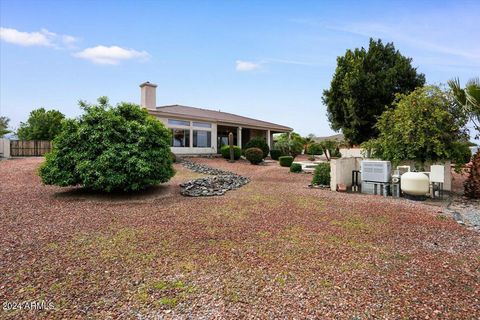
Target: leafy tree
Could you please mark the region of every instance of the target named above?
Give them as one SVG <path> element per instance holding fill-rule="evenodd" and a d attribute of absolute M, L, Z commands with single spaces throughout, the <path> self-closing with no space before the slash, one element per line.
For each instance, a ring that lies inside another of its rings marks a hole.
<path fill-rule="evenodd" d="M 60 132 L 62 128 L 62 121 L 66 118 L 60 111 L 54 110 L 49 110 L 47 111 L 43 108 L 39 108 L 31 112 L 29 117 L 26 123 L 21 123 L 17 133 L 18 139 L 29 140 L 53 140 Z"/>
<path fill-rule="evenodd" d="M 450 159 L 458 164 L 465 163 L 466 138 L 466 134 L 462 131 L 463 120 L 454 116 L 451 111 L 451 102 L 446 94 L 437 86 L 425 86 L 417 89 L 409 94 L 398 94 L 394 104 L 395 108 L 386 111 L 380 116 L 376 127 L 379 131 L 379 137 L 362 144 L 363 149 L 371 150 L 372 156 L 391 161 L 395 163 L 405 160 L 415 160 L 423 164 L 427 161 L 433 161 Z"/>
<path fill-rule="evenodd" d="M 281 150 L 280 151 L 283 156 L 284 155 L 290 156 L 294 158 L 302 153 L 304 146 L 300 141 L 295 139 L 290 139 L 292 140 L 281 140 L 276 142 L 275 145 L 275 149 Z"/>
<path fill-rule="evenodd" d="M 324 140 L 319 143 L 320 147 L 322 148 L 322 152 L 324 153 L 327 160 L 327 161 L 331 161 L 331 157 L 341 157 L 341 152 L 340 154 L 339 148 L 341 144 L 338 141 L 334 140 Z"/>
<path fill-rule="evenodd" d="M 466 85 L 465 88 L 461 88 L 460 82 L 458 78 L 448 81 L 449 86 L 451 90 L 451 94 L 454 99 L 455 103 L 469 118 L 473 124 L 477 132 L 476 138 L 480 138 L 480 79 L 476 78 L 469 80 Z"/>
<path fill-rule="evenodd" d="M 383 44 L 381 40 L 370 39 L 368 51 L 364 48 L 346 51 L 345 55 L 337 57 L 337 66 L 329 89 L 323 91 L 323 101 L 327 108 L 327 115 L 332 128 L 336 131 L 341 130 L 348 142 L 352 144 L 359 144 L 377 136 L 379 132 L 375 126 L 377 119 L 383 112 L 386 106 L 390 106 L 394 99 L 396 93 L 409 93 L 417 87 L 423 86 L 425 82 L 425 76 L 418 73 L 411 63 L 411 59 L 401 55 L 392 43 Z"/>
<path fill-rule="evenodd" d="M 52 152 L 46 155 L 46 162 L 39 168 L 39 174 L 45 184 L 63 186 L 73 186 L 80 185 L 87 189 L 111 192 L 116 190 L 125 191 L 140 190 L 152 185 L 168 181 L 174 174 L 170 149 L 171 133 L 161 122 L 149 115 L 146 110 L 137 105 L 128 103 L 120 103 L 115 107 L 109 106 L 107 97 L 100 97 L 97 105 L 90 105 L 83 102 L 79 103 L 85 112 L 80 118 L 65 120 L 60 134 L 55 138 Z"/>
<path fill-rule="evenodd" d="M 7 134 L 11 132 L 12 131 L 8 130 L 8 125 L 10 121 L 10 119 L 4 116 L 1 116 L 0 119 L 0 138 Z"/>

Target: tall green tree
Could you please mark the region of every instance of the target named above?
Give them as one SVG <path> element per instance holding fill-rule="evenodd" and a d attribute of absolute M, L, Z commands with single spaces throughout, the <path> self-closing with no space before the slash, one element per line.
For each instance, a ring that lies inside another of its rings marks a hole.
<path fill-rule="evenodd" d="M 62 121 L 66 118 L 60 111 L 54 110 L 48 110 L 48 111 L 43 108 L 33 110 L 30 114 L 26 123 L 21 123 L 17 133 L 18 138 L 24 140 L 53 140 L 60 132 L 62 128 Z"/>
<path fill-rule="evenodd" d="M 461 108 L 473 124 L 476 131 L 476 138 L 480 138 L 480 79 L 476 78 L 469 80 L 466 84 L 465 88 L 462 88 L 460 84 L 460 80 L 458 78 L 448 81 L 448 83 L 451 91 L 450 92 L 457 106 Z"/>
<path fill-rule="evenodd" d="M 420 163 L 422 167 L 426 161 L 451 160 L 460 165 L 469 161 L 471 154 L 468 147 L 467 136 L 462 128 L 466 122 L 461 118 L 456 117 L 451 108 L 451 101 L 445 93 L 437 86 L 428 86 L 418 88 L 410 94 L 398 94 L 396 100 L 393 104 L 395 108 L 385 111 L 379 118 L 376 127 L 379 132 L 378 138 L 370 140 L 361 146 L 372 151 L 372 156 L 397 163 L 404 160 L 413 160 Z"/>
<path fill-rule="evenodd" d="M 345 55 L 337 57 L 337 66 L 329 89 L 323 91 L 323 101 L 327 108 L 327 115 L 332 129 L 336 131 L 341 130 L 348 142 L 352 144 L 359 144 L 377 136 L 379 131 L 375 127 L 378 117 L 382 114 L 386 107 L 391 105 L 397 93 L 407 93 L 412 91 L 417 87 L 423 86 L 425 82 L 425 76 L 417 71 L 411 64 L 411 59 L 404 56 L 394 47 L 393 43 L 383 44 L 381 40 L 370 39 L 369 47 L 346 51 Z"/>
<path fill-rule="evenodd" d="M 8 117 L 2 116 L 0 118 L 0 138 L 7 134 L 11 132 L 12 131 L 8 130 L 8 127 L 10 119 Z"/>

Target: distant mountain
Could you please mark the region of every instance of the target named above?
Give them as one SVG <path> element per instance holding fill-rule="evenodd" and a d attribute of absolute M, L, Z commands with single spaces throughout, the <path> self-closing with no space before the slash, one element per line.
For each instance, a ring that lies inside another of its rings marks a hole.
<path fill-rule="evenodd" d="M 326 140 L 330 140 L 343 141 L 344 139 L 344 135 L 341 133 L 333 135 L 330 136 L 318 137 L 313 138 L 314 141 L 318 143 Z"/>

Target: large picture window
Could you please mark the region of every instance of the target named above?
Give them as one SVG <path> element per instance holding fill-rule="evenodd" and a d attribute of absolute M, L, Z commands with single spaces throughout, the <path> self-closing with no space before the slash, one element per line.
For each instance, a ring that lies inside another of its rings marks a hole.
<path fill-rule="evenodd" d="M 171 129 L 172 131 L 172 146 L 175 147 L 190 147 L 190 130 L 188 129 Z"/>
<path fill-rule="evenodd" d="M 179 120 L 172 119 L 168 119 L 168 124 L 172 125 L 183 126 L 190 126 L 190 122 L 189 121 Z"/>
<path fill-rule="evenodd" d="M 195 130 L 193 132 L 193 147 L 211 147 L 211 131 Z"/>
<path fill-rule="evenodd" d="M 210 128 L 211 128 L 211 123 L 203 122 L 195 122 L 194 120 L 193 125 L 195 127 Z"/>

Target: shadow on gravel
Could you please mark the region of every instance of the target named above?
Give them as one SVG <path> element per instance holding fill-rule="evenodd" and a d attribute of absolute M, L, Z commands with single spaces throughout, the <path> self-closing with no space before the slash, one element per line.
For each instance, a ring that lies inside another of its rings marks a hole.
<path fill-rule="evenodd" d="M 59 199 L 64 199 L 68 201 L 88 201 L 111 202 L 130 202 L 150 200 L 172 197 L 175 193 L 179 193 L 179 187 L 174 185 L 160 185 L 156 186 L 152 186 L 144 190 L 132 192 L 123 192 L 119 191 L 111 192 L 105 192 L 89 190 L 79 187 L 68 188 L 67 190 L 54 193 L 54 198 Z"/>

